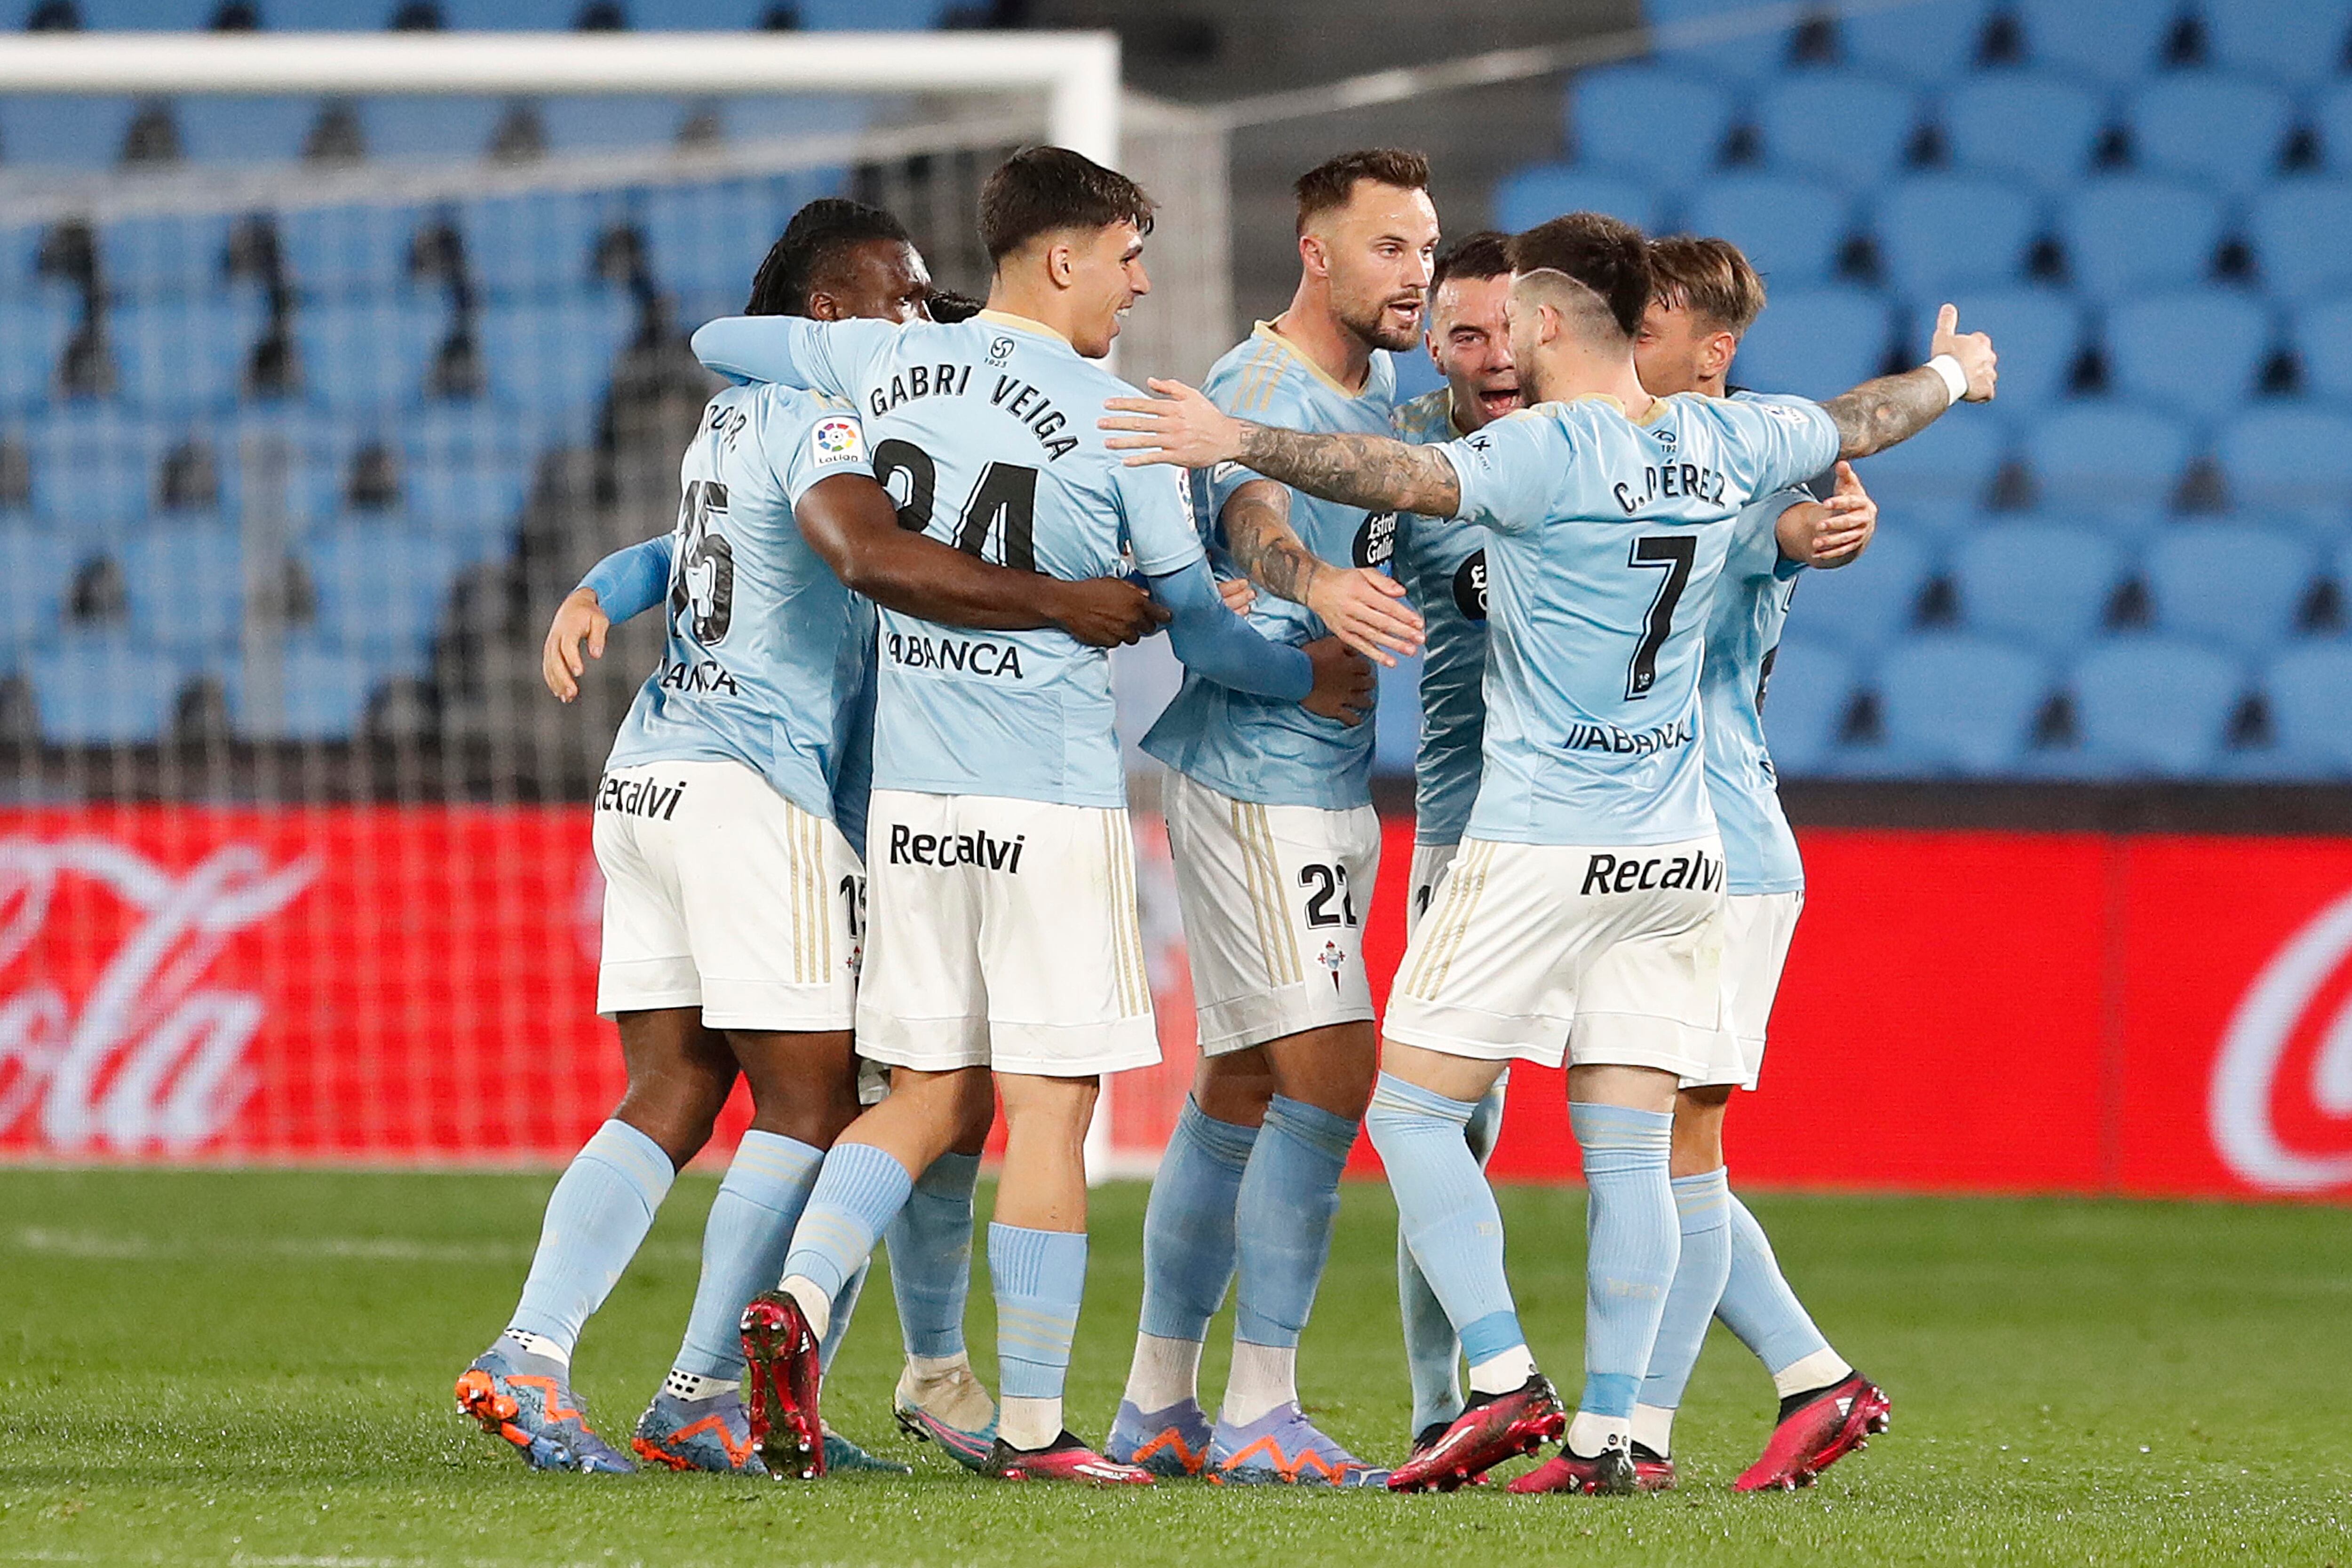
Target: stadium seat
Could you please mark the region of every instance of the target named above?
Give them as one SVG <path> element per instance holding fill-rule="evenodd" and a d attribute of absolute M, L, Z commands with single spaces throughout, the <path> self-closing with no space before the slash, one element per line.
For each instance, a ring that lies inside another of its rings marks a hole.
<path fill-rule="evenodd" d="M 1903 5 L 1840 16 L 1838 29 L 1843 58 L 1847 65 L 1891 78 L 1937 85 L 1960 77 L 1973 67 L 1991 6 L 1987 0 L 1949 0 L 1936 5 Z"/>
<path fill-rule="evenodd" d="M 1849 230 L 1849 203 L 1830 186 L 1811 180 L 1771 174 L 1736 174 L 1706 182 L 1696 189 L 1686 204 L 1685 222 L 1690 232 L 1728 239 L 1741 248 L 1771 289 L 1828 283 Z"/>
<path fill-rule="evenodd" d="M 281 260 L 306 302 L 349 296 L 372 301 L 408 287 L 411 244 L 426 212 L 410 205 L 368 205 L 297 209 L 281 214 L 278 221 Z"/>
<path fill-rule="evenodd" d="M 2084 311 L 2066 293 L 2046 288 L 2017 287 L 1980 292 L 1962 292 L 1952 298 L 1962 330 L 1989 332 L 1999 351 L 1997 409 L 2014 416 L 2038 413 L 2067 394 L 2070 376 L 2084 337 Z M 1912 340 L 1924 347 L 1930 340 L 1934 326 L 1933 304 L 1924 298 L 1916 302 Z M 1949 425 L 1982 426 L 1990 422 L 1964 415 L 1939 422 L 1936 431 Z"/>
<path fill-rule="evenodd" d="M 644 240 L 656 285 L 668 292 L 696 294 L 723 290 L 734 297 L 737 308 L 747 297 L 753 274 L 790 216 L 752 197 L 743 183 L 655 187 L 643 193 L 618 221 L 633 222 Z"/>
<path fill-rule="evenodd" d="M 1737 383 L 1760 391 L 1818 397 L 1831 397 L 1879 372 L 1888 348 L 1890 311 L 1883 297 L 1861 289 L 1790 290 L 1778 295 L 1743 340 L 1731 376 Z"/>
<path fill-rule="evenodd" d="M 597 95 L 542 99 L 537 106 L 550 152 L 633 151 L 658 152 L 675 148 L 690 107 L 677 99 L 638 96 Z"/>
<path fill-rule="evenodd" d="M 48 397 L 54 385 L 59 359 L 75 328 L 74 312 L 63 300 L 49 295 L 0 297 L 0 408 L 19 412 Z"/>
<path fill-rule="evenodd" d="M 362 95 L 354 100 L 366 155 L 369 159 L 414 162 L 431 159 L 469 159 L 484 157 L 507 106 L 499 99 L 477 98 Z"/>
<path fill-rule="evenodd" d="M 106 286 L 117 295 L 145 296 L 160 293 L 208 297 L 223 289 L 228 281 L 227 262 L 233 220 L 224 214 L 205 214 L 123 218 L 104 225 L 98 232 L 100 259 Z"/>
<path fill-rule="evenodd" d="M 2352 417 L 2319 408 L 2288 404 L 2251 410 L 2223 429 L 2217 442 L 2217 455 L 2230 498 L 2237 507 L 2252 508 L 2342 508 L 2352 494 Z"/>
<path fill-rule="evenodd" d="M 2024 33 L 2027 54 L 2032 64 L 2105 82 L 2132 82 L 2157 70 L 2159 55 L 2177 14 L 2173 6 L 2150 0 L 2017 0 L 2014 9 Z"/>
<path fill-rule="evenodd" d="M 29 419 L 26 434 L 34 510 L 50 528 L 81 538 L 108 535 L 145 516 L 154 486 L 155 465 L 163 452 L 164 437 L 160 430 L 113 407 L 59 403 Z"/>
<path fill-rule="evenodd" d="M 25 95 L 0 98 L 0 161 L 14 168 L 90 172 L 111 167 L 121 161 L 128 131 L 140 104 L 128 97 L 79 97 Z"/>
<path fill-rule="evenodd" d="M 2301 369 L 2304 392 L 2312 396 L 2352 402 L 2352 295 L 2343 295 L 2306 304 L 2294 314 L 2289 335 Z"/>
<path fill-rule="evenodd" d="M 2067 186 L 2085 175 L 2107 115 L 2100 98 L 2072 78 L 2042 73 L 2000 72 L 1978 76 L 1950 93 L 1940 114 L 1952 163 L 1963 172 L 2023 177 L 2044 188 Z M 1902 18 L 1901 11 L 1888 15 L 1889 23 Z"/>
<path fill-rule="evenodd" d="M 29 657 L 26 668 L 44 740 L 62 746 L 100 746 L 152 743 L 164 738 L 173 724 L 177 698 L 188 674 L 178 659 L 140 646 L 122 634 L 109 632 L 70 632 Z"/>
<path fill-rule="evenodd" d="M 2179 73 L 2152 78 L 2131 96 L 2125 111 L 2138 167 L 2146 171 L 2205 181 L 2229 191 L 2246 192 L 2266 181 L 2276 172 L 2292 120 L 2291 103 L 2284 92 L 2264 83 L 2204 73 Z"/>
<path fill-rule="evenodd" d="M 2344 0 L 2221 0 L 2200 8 L 2211 58 L 2217 66 L 2292 84 L 2316 83 L 2339 73 L 2352 26 L 2352 6 Z"/>
<path fill-rule="evenodd" d="M 2320 139 L 2325 166 L 2337 177 L 2352 174 L 2352 83 L 2327 90 L 2315 100 L 2310 119 Z"/>
<path fill-rule="evenodd" d="M 804 136 L 819 132 L 849 133 L 865 127 L 876 107 L 870 99 L 854 96 L 811 94 L 772 94 L 762 97 L 724 99 L 710 105 L 724 141 L 733 144 Z M 809 194 L 838 193 L 845 185 L 845 170 L 804 170 L 781 178 L 806 182 L 814 178 L 818 185 Z"/>
<path fill-rule="evenodd" d="M 946 0 L 798 0 L 803 27 L 809 30 L 869 30 L 919 31 L 938 26 L 948 5 Z"/>
<path fill-rule="evenodd" d="M 452 31 L 563 31 L 572 29 L 582 11 L 583 0 L 438 0 L 446 27 Z"/>
<path fill-rule="evenodd" d="M 238 96 L 213 97 L 195 95 L 182 98 L 175 105 L 184 154 L 192 162 L 209 164 L 299 161 L 321 110 L 319 100 L 308 98 Z"/>
<path fill-rule="evenodd" d="M 2210 419 L 2231 411 L 2254 395 L 2264 364 L 2276 343 L 2272 314 L 2240 292 L 2209 288 L 2138 299 L 2110 308 L 2105 334 L 2110 386 L 2115 394 Z"/>
<path fill-rule="evenodd" d="M 416 467 L 408 475 L 406 520 L 450 548 L 464 567 L 503 559 L 512 552 L 515 534 L 532 478 L 531 465 L 522 458 L 459 464 L 436 464 Z"/>
<path fill-rule="evenodd" d="M 298 555 L 315 593 L 315 629 L 321 639 L 341 649 L 379 657 L 402 674 L 423 672 L 460 563 L 447 544 L 427 534 L 396 526 L 354 524 L 331 530 L 300 545 Z"/>
<path fill-rule="evenodd" d="M 332 515 L 346 503 L 351 461 L 363 435 L 351 413 L 299 405 L 247 405 L 219 429 L 216 449 L 225 509 L 253 512 L 266 519 L 274 507 L 281 510 L 290 528 L 299 528 L 318 518 Z"/>
<path fill-rule="evenodd" d="M 1853 658 L 1836 648 L 1807 636 L 1785 637 L 1774 653 L 1762 711 L 1768 745 L 1778 774 L 1786 777 L 1827 772 L 1856 683 Z"/>
<path fill-rule="evenodd" d="M 576 440 L 582 437 L 610 382 L 617 354 L 625 344 L 633 318 L 625 297 L 576 297 L 551 306 L 492 308 L 482 312 L 478 324 L 483 360 L 493 398 Z"/>
<path fill-rule="evenodd" d="M 416 404 L 424 396 L 427 369 L 449 331 L 449 312 L 441 301 L 390 290 L 379 296 L 313 304 L 297 313 L 295 323 L 304 388 L 310 397 L 336 413 L 386 410 Z"/>
<path fill-rule="evenodd" d="M 234 526 L 210 525 L 193 527 L 155 526 L 122 538 L 111 551 L 121 570 L 131 628 L 145 645 L 185 657 L 200 658 L 235 645 L 242 628 L 246 591 L 247 559 L 239 532 Z"/>
<path fill-rule="evenodd" d="M 760 27 L 772 0 L 658 0 L 658 4 L 647 5 L 640 1 L 637 26 L 647 30 L 703 31 L 752 30 Z"/>
<path fill-rule="evenodd" d="M 2274 298 L 2293 301 L 2352 287 L 2352 247 L 2342 243 L 2342 235 L 2352 231 L 2352 182 L 2314 179 L 2289 179 L 2273 183 L 2252 202 L 2249 228 L 2263 285 Z"/>
<path fill-rule="evenodd" d="M 1667 196 L 1657 183 L 1590 172 L 1566 164 L 1538 164 L 1520 168 L 1497 184 L 1493 204 L 1496 225 L 1506 231 L 1519 232 L 1571 211 L 1591 210 L 1609 214 L 1652 234 L 1669 229 Z"/>
<path fill-rule="evenodd" d="M 1940 530 L 1955 526 L 1987 503 L 2005 454 L 2006 438 L 1999 420 L 1962 415 L 1944 418 L 1920 434 L 1861 462 L 1856 471 L 1868 492 L 1879 502 L 1886 527 L 1902 532 L 1918 528 Z"/>
<path fill-rule="evenodd" d="M 1962 622 L 1969 632 L 1995 640 L 2018 643 L 2045 653 L 2066 653 L 2095 634 L 2121 574 L 2120 553 L 2114 540 L 2080 527 L 2023 521 L 1998 523 L 1956 538 L 1949 548 L 1948 571 L 1957 591 Z"/>
<path fill-rule="evenodd" d="M 512 411 L 455 401 L 430 404 L 419 412 L 402 415 L 395 427 L 379 424 L 373 434 L 397 448 L 400 461 L 407 473 L 480 464 L 521 464 L 535 456 L 544 444 L 542 433 L 537 425 Z"/>
<path fill-rule="evenodd" d="M 76 0 L 85 28 L 93 31 L 191 31 L 205 29 L 218 8 L 218 0 Z"/>
<path fill-rule="evenodd" d="M 2175 638 L 2200 642 L 2242 653 L 2266 650 L 2291 636 L 2295 612 L 2311 589 L 2315 568 L 2314 555 L 2304 538 L 2276 528 L 2231 524 L 2187 524 L 2166 529 L 2150 543 L 2141 565 L 2158 629 Z"/>
<path fill-rule="evenodd" d="M 278 652 L 274 684 L 278 695 L 275 711 L 264 714 L 265 704 L 247 679 L 244 661 L 232 657 L 213 666 L 227 699 L 231 719 L 239 733 L 253 739 L 330 742 L 349 739 L 362 731 L 370 701 L 388 673 L 365 654 L 329 645 L 315 637 L 289 637 Z"/>
<path fill-rule="evenodd" d="M 1875 678 L 1886 748 L 1891 757 L 1926 770 L 1982 776 L 2011 770 L 2027 746 L 2032 722 L 2049 688 L 2042 661 L 2010 643 L 1953 633 L 1927 633 L 1906 640 L 1880 661 Z"/>
<path fill-rule="evenodd" d="M 2094 297 L 2114 298 L 2146 290 L 2188 287 L 2206 279 L 2224 232 L 2221 202 L 2210 193 L 2183 182 L 2147 176 L 2121 176 L 2090 181 L 2057 204 L 2058 231 L 2074 284 Z"/>
<path fill-rule="evenodd" d="M 1962 287 L 2000 287 L 2021 278 L 2030 246 L 2042 224 L 2038 203 L 2011 182 L 1954 174 L 1924 174 L 1895 182 L 1881 191 L 1873 224 L 1887 283 L 1916 303 L 1932 303 Z"/>
<path fill-rule="evenodd" d="M 121 396 L 148 409 L 207 411 L 224 408 L 236 401 L 249 356 L 263 334 L 268 319 L 260 301 L 247 294 L 232 294 L 208 301 L 160 298 L 136 298 L 112 305 L 105 318 L 105 338 L 114 355 Z"/>
<path fill-rule="evenodd" d="M 2338 774 L 2352 768 L 2352 645 L 2340 643 L 2292 648 L 2271 664 L 2264 683 L 2274 740 L 2280 751 L 2291 758 L 2310 761 Z"/>
<path fill-rule="evenodd" d="M 518 300 L 544 298 L 555 293 L 600 287 L 593 272 L 597 239 L 622 209 L 605 198 L 562 192 L 542 192 L 525 196 L 485 198 L 458 203 L 451 213 L 463 236 L 467 267 L 471 277 L 495 299 Z"/>
<path fill-rule="evenodd" d="M 1640 11 L 1653 31 L 1653 49 L 1659 59 L 1690 74 L 1711 79 L 1746 80 L 1774 72 L 1785 63 L 1790 35 L 1784 20 L 1762 31 L 1737 20 L 1738 13 L 1754 13 L 1748 0 L 1643 0 Z M 1735 33 L 1706 42 L 1683 42 L 1679 30 L 1720 23 L 1728 16 Z"/>
<path fill-rule="evenodd" d="M 1901 162 L 1918 121 L 1917 98 L 1911 90 L 1880 79 L 1854 73 L 1820 71 L 1792 74 L 1761 89 L 1755 113 L 1767 162 L 1779 171 L 1822 177 L 1842 187 L 1868 186 L 1890 175 Z"/>
<path fill-rule="evenodd" d="M 1681 186 L 1693 183 L 1716 166 L 1734 112 L 1730 94 L 1716 81 L 1699 79 L 1654 66 L 1637 65 L 1587 72 L 1571 81 L 1567 100 L 1568 145 L 1580 167 Z"/>
<path fill-rule="evenodd" d="M 1880 531 L 1862 558 L 1849 566 L 1831 571 L 1806 572 L 1801 580 L 1801 619 L 1808 635 L 1856 651 L 1873 650 L 1901 635 L 1913 622 L 1921 593 L 1934 570 L 1937 553 L 1926 540 L 1890 527 Z"/>
<path fill-rule="evenodd" d="M 2210 769 L 2221 755 L 2229 723 L 2245 692 L 2243 674 L 2237 661 L 2208 647 L 2139 636 L 2107 639 L 2076 663 L 2070 678 L 2076 727 L 2085 759 L 2126 774 L 2184 777 Z"/>
<path fill-rule="evenodd" d="M 2130 514 L 2165 507 L 2172 501 L 2192 452 L 2189 426 L 2174 416 L 2131 405 L 2097 402 L 2072 404 L 2026 424 L 2023 452 L 2042 505 L 2055 509 L 2098 514 Z"/>
<path fill-rule="evenodd" d="M 0 650 L 19 651 L 51 640 L 59 635 L 67 597 L 84 552 L 76 545 L 55 532 L 18 522 L 0 523 Z"/>

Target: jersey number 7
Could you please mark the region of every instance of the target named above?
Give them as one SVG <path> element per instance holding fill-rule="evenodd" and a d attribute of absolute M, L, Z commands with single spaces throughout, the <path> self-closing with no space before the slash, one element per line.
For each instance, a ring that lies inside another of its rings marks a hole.
<path fill-rule="evenodd" d="M 1687 536 L 1651 536 L 1633 540 L 1628 564 L 1636 569 L 1663 570 L 1665 574 L 1649 608 L 1640 640 L 1627 672 L 1626 695 L 1628 701 L 1646 697 L 1655 682 L 1657 653 L 1672 632 L 1674 615 L 1690 578 L 1696 552 L 1696 538 Z"/>

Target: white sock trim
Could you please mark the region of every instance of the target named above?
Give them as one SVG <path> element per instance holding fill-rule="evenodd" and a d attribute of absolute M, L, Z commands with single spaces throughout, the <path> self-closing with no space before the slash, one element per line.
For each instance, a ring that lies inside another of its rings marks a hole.
<path fill-rule="evenodd" d="M 1778 1396 L 1781 1398 L 1831 1385 L 1851 1375 L 1852 1367 L 1832 1349 L 1826 1346 L 1790 1364 L 1772 1375 Z"/>
<path fill-rule="evenodd" d="M 1063 1401 L 1059 1396 L 1042 1398 L 1006 1396 L 999 1406 L 999 1437 L 1013 1448 L 1033 1450 L 1043 1448 L 1053 1442 L 1063 1429 Z"/>
<path fill-rule="evenodd" d="M 1670 1456 L 1671 1429 L 1675 1414 L 1675 1408 L 1637 1404 L 1633 1409 L 1631 1424 L 1631 1439 L 1663 1458 Z"/>
<path fill-rule="evenodd" d="M 907 1368 L 918 1383 L 929 1383 L 955 1377 L 959 1373 L 968 1374 L 971 1370 L 968 1352 L 961 1352 L 947 1357 L 931 1357 L 910 1355 L 907 1358 Z"/>
<path fill-rule="evenodd" d="M 1198 1404 L 1198 1369 L 1203 1349 L 1201 1342 L 1139 1333 L 1124 1397 L 1142 1413 L 1150 1414 L 1188 1400 Z"/>
<path fill-rule="evenodd" d="M 1512 1392 L 1525 1385 L 1537 1369 L 1528 1349 L 1523 1344 L 1486 1359 L 1469 1368 L 1469 1384 L 1473 1394 L 1497 1395 Z"/>
<path fill-rule="evenodd" d="M 780 1288 L 799 1304 L 814 1335 L 822 1342 L 830 1328 L 831 1298 L 814 1281 L 803 1276 L 793 1276 L 783 1281 Z"/>
<path fill-rule="evenodd" d="M 528 1354 L 554 1360 L 567 1369 L 571 1357 L 571 1348 L 546 1335 L 510 1327 L 503 1331 L 502 1337 L 512 1341 Z"/>
<path fill-rule="evenodd" d="M 674 1368 L 665 1376 L 663 1392 L 681 1399 L 696 1402 L 711 1399 L 740 1387 L 740 1379 L 697 1375 Z"/>
<path fill-rule="evenodd" d="M 1589 1459 L 1599 1457 L 1608 1446 L 1627 1447 L 1632 1439 L 1629 1420 L 1580 1410 L 1573 1416 L 1566 1435 L 1566 1449 L 1575 1457 Z"/>
<path fill-rule="evenodd" d="M 1233 1361 L 1220 1419 L 1230 1425 L 1245 1426 L 1283 1405 L 1296 1402 L 1296 1347 L 1279 1347 L 1256 1344 L 1236 1339 L 1234 1343 Z"/>

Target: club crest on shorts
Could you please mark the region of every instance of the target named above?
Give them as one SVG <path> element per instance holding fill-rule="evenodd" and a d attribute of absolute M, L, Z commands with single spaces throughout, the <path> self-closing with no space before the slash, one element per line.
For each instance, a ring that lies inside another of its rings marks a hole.
<path fill-rule="evenodd" d="M 1336 942 L 1328 940 L 1317 961 L 1328 971 L 1336 992 L 1341 988 L 1340 973 L 1347 962 L 1347 954 Z"/>

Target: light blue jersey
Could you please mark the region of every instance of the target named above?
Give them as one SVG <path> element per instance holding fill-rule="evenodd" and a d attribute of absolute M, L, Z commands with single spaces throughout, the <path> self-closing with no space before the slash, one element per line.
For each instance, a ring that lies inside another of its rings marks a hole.
<path fill-rule="evenodd" d="M 1347 809 L 1368 804 L 1374 732 L 1370 717 L 1354 728 L 1289 703 L 1244 693 L 1189 672 L 1177 695 L 1143 739 L 1143 750 L 1180 772 L 1231 798 L 1256 803 Z M 1391 434 L 1394 373 L 1387 352 L 1374 350 L 1367 384 L 1352 394 L 1325 374 L 1267 323 L 1260 322 L 1250 338 L 1220 359 L 1201 388 L 1221 409 L 1264 425 L 1326 433 Z M 1309 553 L 1336 565 L 1386 567 L 1396 548 L 1398 517 L 1339 505 L 1290 491 L 1289 524 Z M 1269 639 L 1297 647 L 1328 635 L 1328 628 L 1306 607 L 1261 592 L 1247 613 L 1252 625 Z M 1221 511 L 1235 489 L 1260 476 L 1234 464 L 1197 476 L 1195 494 L 1210 537 L 1222 548 Z"/>
<path fill-rule="evenodd" d="M 851 399 L 864 417 L 874 472 L 897 500 L 901 525 L 1005 566 L 1073 580 L 1139 570 L 1155 578 L 1201 561 L 1203 551 L 1178 470 L 1125 466 L 1096 427 L 1106 398 L 1139 395 L 1041 324 L 990 310 L 961 323 L 815 322 L 794 318 L 730 319 L 704 327 L 695 344 L 707 364 L 730 373 L 795 383 Z M 1099 807 L 1126 803 L 1107 654 L 1056 629 L 976 633 L 883 609 L 879 613 L 873 787 L 938 794 L 997 796 Z"/>
<path fill-rule="evenodd" d="M 671 541 L 664 662 L 641 688 L 615 738 L 607 766 L 683 760 L 737 760 L 759 771 L 782 794 L 814 817 L 835 818 L 835 789 L 861 744 L 863 691 L 872 664 L 875 627 L 872 605 L 848 591 L 802 537 L 793 509 L 809 488 L 835 475 L 871 476 L 861 422 L 846 402 L 779 386 L 731 387 L 712 398 L 680 465 L 684 494 Z"/>
<path fill-rule="evenodd" d="M 1482 689 L 1487 650 L 1486 537 L 1482 529 L 1461 520 L 1414 516 L 1406 519 L 1398 548 L 1397 573 L 1424 622 L 1426 638 L 1418 691 L 1422 729 L 1415 755 L 1415 834 L 1418 844 L 1437 845 L 1457 843 L 1468 822 L 1480 779 L 1485 714 Z M 1443 443 L 1460 434 L 1453 423 L 1450 388 L 1442 387 L 1396 408 L 1392 423 L 1398 438 L 1415 444 Z"/>
<path fill-rule="evenodd" d="M 1753 500 L 1822 471 L 1836 457 L 1840 440 L 1831 419 L 1814 405 L 1739 402 L 1687 394 L 1659 400 L 1638 424 L 1612 398 L 1590 397 L 1524 410 L 1442 447 L 1460 477 L 1463 517 L 1488 528 L 1490 631 L 1484 770 L 1467 833 L 1481 840 L 1577 845 L 1646 845 L 1704 838 L 1715 830 L 1705 785 L 1698 682 L 1703 629 L 1737 515 Z"/>
<path fill-rule="evenodd" d="M 1806 491 L 1791 489 L 1774 494 L 1743 509 L 1732 525 L 1731 540 L 1705 631 L 1701 684 L 1707 789 L 1723 841 L 1728 893 L 1746 895 L 1799 891 L 1803 887 L 1802 867 L 1793 835 L 1781 808 L 1760 715 L 1760 705 L 1801 566 L 1781 557 L 1776 533 L 1779 518 L 1790 507 L 1812 499 Z"/>

